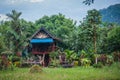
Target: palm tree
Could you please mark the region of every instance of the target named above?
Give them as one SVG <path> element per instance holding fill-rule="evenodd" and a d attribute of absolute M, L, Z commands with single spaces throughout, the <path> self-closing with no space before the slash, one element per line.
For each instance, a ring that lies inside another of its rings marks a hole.
<path fill-rule="evenodd" d="M 13 41 L 13 44 L 14 48 L 13 49 L 16 54 L 19 50 L 20 48 L 20 46 L 19 45 L 22 32 L 21 26 L 20 23 L 19 18 L 22 13 L 20 12 L 15 11 L 17 10 L 12 10 L 12 13 L 7 14 L 7 15 L 11 20 L 11 27 L 10 25 L 11 28 L 8 32 L 10 33 L 8 34 L 10 38 L 9 39 Z"/>
<path fill-rule="evenodd" d="M 14 32 L 19 32 L 20 30 L 19 31 L 20 27 L 19 18 L 22 13 L 20 12 L 18 12 L 14 10 L 13 9 L 11 15 L 10 13 L 6 15 L 11 19 L 11 27 L 16 31 Z"/>

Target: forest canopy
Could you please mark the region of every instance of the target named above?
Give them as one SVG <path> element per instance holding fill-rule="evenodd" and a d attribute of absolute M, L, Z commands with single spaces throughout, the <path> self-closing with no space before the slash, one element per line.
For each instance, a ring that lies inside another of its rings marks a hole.
<path fill-rule="evenodd" d="M 65 15 L 64 15 L 60 13 L 55 15 L 47 16 L 47 15 L 40 18 L 34 22 L 29 22 L 23 19 L 19 19 L 22 14 L 22 12 L 19 12 L 15 10 L 12 10 L 12 12 L 7 14 L 7 16 L 9 16 L 10 20 L 11 21 L 1 22 L 0 27 L 0 53 L 1 53 L 5 51 L 12 51 L 10 52 L 16 53 L 22 51 L 26 45 L 27 46 L 29 43 L 29 39 L 40 27 L 44 27 L 52 34 L 59 38 L 63 41 L 63 44 L 57 44 L 63 49 L 68 49 L 73 50 L 78 53 L 82 50 L 84 50 L 88 53 L 109 53 L 120 50 L 120 35 L 119 33 L 120 29 L 120 25 L 113 23 L 102 22 L 101 17 L 102 19 L 100 12 L 95 9 L 88 11 L 86 16 L 83 21 L 80 25 L 76 25 L 76 22 L 69 18 L 66 18 Z"/>

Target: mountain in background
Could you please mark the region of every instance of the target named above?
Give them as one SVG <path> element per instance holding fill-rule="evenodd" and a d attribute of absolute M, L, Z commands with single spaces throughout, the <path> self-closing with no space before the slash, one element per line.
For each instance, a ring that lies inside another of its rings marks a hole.
<path fill-rule="evenodd" d="M 113 22 L 119 24 L 120 24 L 120 4 L 114 4 L 116 5 L 112 5 L 105 9 L 101 9 L 100 12 L 102 16 L 102 21 L 107 22 Z"/>

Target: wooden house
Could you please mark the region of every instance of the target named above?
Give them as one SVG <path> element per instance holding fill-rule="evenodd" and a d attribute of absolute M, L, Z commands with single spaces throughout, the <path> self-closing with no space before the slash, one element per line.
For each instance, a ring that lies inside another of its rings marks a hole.
<path fill-rule="evenodd" d="M 48 66 L 50 58 L 49 54 L 51 53 L 49 52 L 55 51 L 56 47 L 56 43 L 60 41 L 60 40 L 51 34 L 44 28 L 43 27 L 41 28 L 34 34 L 32 36 L 30 40 L 30 43 L 32 47 L 32 51 L 31 49 L 33 55 L 38 56 L 40 59 L 43 58 L 43 66 Z"/>

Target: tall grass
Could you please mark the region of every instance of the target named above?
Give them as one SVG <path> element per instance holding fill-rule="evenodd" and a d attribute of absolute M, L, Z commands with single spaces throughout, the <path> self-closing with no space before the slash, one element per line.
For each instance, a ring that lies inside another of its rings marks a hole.
<path fill-rule="evenodd" d="M 89 67 L 85 68 L 87 67 L 82 67 L 66 68 L 43 68 L 43 72 L 41 73 L 31 73 L 29 72 L 29 68 L 18 68 L 13 71 L 8 71 L 10 70 L 4 71 L 0 71 L 0 80 L 120 80 L 120 63 L 116 63 L 111 66 L 106 66 L 102 68 L 97 68 Z"/>

